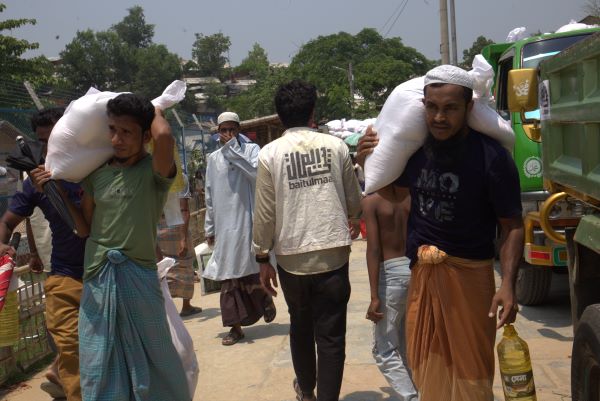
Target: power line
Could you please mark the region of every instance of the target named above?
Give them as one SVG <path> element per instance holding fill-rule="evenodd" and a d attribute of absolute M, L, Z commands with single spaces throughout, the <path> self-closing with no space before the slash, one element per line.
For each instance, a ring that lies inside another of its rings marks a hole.
<path fill-rule="evenodd" d="M 384 30 L 388 24 L 401 7 L 402 6 L 402 2 L 400 2 L 394 11 L 390 15 L 384 25 L 381 27 L 380 32 Z"/>
<path fill-rule="evenodd" d="M 402 7 L 400 11 L 396 17 L 394 21 L 385 34 L 384 37 L 386 37 L 395 25 L 399 18 L 402 14 L 408 3 L 408 0 L 405 0 Z"/>

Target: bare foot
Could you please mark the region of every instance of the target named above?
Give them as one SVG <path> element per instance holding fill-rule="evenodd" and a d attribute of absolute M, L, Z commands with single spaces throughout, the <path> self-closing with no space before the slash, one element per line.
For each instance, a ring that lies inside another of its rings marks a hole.
<path fill-rule="evenodd" d="M 45 374 L 46 379 L 50 382 L 62 387 L 62 385 L 59 377 L 58 366 L 58 356 L 57 356 L 52 363 L 48 368 Z"/>

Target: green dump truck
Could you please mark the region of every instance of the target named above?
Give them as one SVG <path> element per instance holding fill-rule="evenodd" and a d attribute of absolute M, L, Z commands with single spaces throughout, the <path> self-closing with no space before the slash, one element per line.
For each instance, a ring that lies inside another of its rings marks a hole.
<path fill-rule="evenodd" d="M 540 130 L 545 187 L 550 194 L 538 212 L 532 211 L 527 216 L 528 224 L 536 223 L 553 243 L 566 245 L 574 335 L 572 358 L 572 401 L 600 401 L 600 32 L 586 38 L 557 55 L 542 62 L 538 68 L 513 70 L 507 74 L 508 96 L 507 104 L 510 111 L 525 118 L 531 110 L 539 109 L 539 118 L 530 118 L 534 129 Z M 551 217 L 557 207 L 564 202 L 571 206 L 569 221 L 563 220 L 559 224 Z"/>
<path fill-rule="evenodd" d="M 520 40 L 516 42 L 490 45 L 483 49 L 482 53 L 495 70 L 495 78 L 494 92 L 497 110 L 505 119 L 510 120 L 515 134 L 515 143 L 513 154 L 520 176 L 524 214 L 539 211 L 539 207 L 550 195 L 543 185 L 543 175 L 544 167 L 541 156 L 540 130 L 539 126 L 540 112 L 536 109 L 521 114 L 510 111 L 508 105 L 509 86 L 508 77 L 511 70 L 527 68 L 537 68 L 543 60 L 551 59 L 568 47 L 600 31 L 600 27 L 575 31 L 535 36 Z M 567 254 L 565 245 L 557 242 L 546 236 L 534 214 L 527 221 L 523 262 L 519 272 L 516 291 L 519 303 L 526 305 L 536 305 L 544 302 L 549 292 L 554 272 L 565 273 L 567 268 Z M 583 206 L 578 202 L 568 198 L 555 203 L 550 216 L 554 226 L 559 226 L 558 230 L 564 232 L 564 228 L 573 224 L 573 219 Z"/>

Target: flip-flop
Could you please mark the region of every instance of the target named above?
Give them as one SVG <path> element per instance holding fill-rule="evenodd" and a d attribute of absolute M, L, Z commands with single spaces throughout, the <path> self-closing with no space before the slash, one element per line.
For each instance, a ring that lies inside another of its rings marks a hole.
<path fill-rule="evenodd" d="M 275 319 L 277 311 L 274 303 L 272 300 L 269 305 L 265 307 L 264 312 L 264 320 L 266 323 L 270 323 Z"/>
<path fill-rule="evenodd" d="M 42 390 L 49 394 L 53 399 L 63 399 L 67 398 L 62 387 L 52 382 L 47 381 L 49 382 L 45 382 L 41 383 L 40 388 Z"/>
<path fill-rule="evenodd" d="M 181 318 L 182 317 L 186 317 L 194 315 L 202 312 L 202 308 L 200 307 L 198 307 L 192 306 L 191 309 L 184 311 L 183 311 L 179 314 Z"/>
<path fill-rule="evenodd" d="M 245 335 L 232 328 L 228 334 L 224 337 L 222 341 L 222 345 L 226 346 L 230 346 L 235 344 L 245 337 Z"/>

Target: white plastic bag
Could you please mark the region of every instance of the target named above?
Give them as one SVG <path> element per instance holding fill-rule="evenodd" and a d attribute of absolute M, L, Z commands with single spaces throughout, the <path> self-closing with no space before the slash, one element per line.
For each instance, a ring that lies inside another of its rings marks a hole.
<path fill-rule="evenodd" d="M 510 31 L 507 37 L 506 42 L 515 42 L 519 40 L 524 39 L 526 36 L 526 28 L 524 27 L 518 27 Z"/>
<path fill-rule="evenodd" d="M 378 133 L 379 141 L 372 154 L 367 157 L 365 164 L 365 192 L 370 193 L 378 190 L 388 185 L 397 179 L 402 173 L 410 157 L 423 145 L 428 134 L 425 117 L 425 110 L 422 102 L 423 96 L 424 78 L 420 77 L 405 82 L 395 88 L 386 101 L 378 117 L 374 126 Z M 492 100 L 490 92 L 493 78 L 493 69 L 482 56 L 478 55 L 475 59 L 473 65 L 473 70 L 469 72 L 474 80 L 474 105 L 467 122 L 470 127 L 495 139 L 505 147 L 512 149 L 514 142 L 514 133 L 509 122 L 505 121 L 490 105 Z"/>
<path fill-rule="evenodd" d="M 157 263 L 158 270 L 158 274 L 165 305 L 165 309 L 173 343 L 181 360 L 185 373 L 191 397 L 193 398 L 197 385 L 199 374 L 199 367 L 194 348 L 193 341 L 180 316 L 170 294 L 166 278 L 169 269 L 175 265 L 176 261 L 171 258 L 165 258 Z"/>
<path fill-rule="evenodd" d="M 121 93 L 109 92 L 101 92 L 94 88 L 90 89 L 85 95 L 71 103 L 54 127 L 48 143 L 48 149 L 45 166 L 51 173 L 53 179 L 62 179 L 73 182 L 79 182 L 110 159 L 114 155 L 108 131 L 108 119 L 106 111 L 106 105 L 109 100 L 119 95 Z M 151 102 L 164 110 L 182 100 L 185 94 L 185 83 L 181 81 L 173 81 L 162 94 Z"/>
<path fill-rule="evenodd" d="M 592 28 L 596 26 L 597 25 L 588 25 L 583 23 L 579 23 L 572 19 L 569 23 L 559 28 L 556 32 L 557 33 L 561 33 L 568 32 L 585 29 Z"/>

